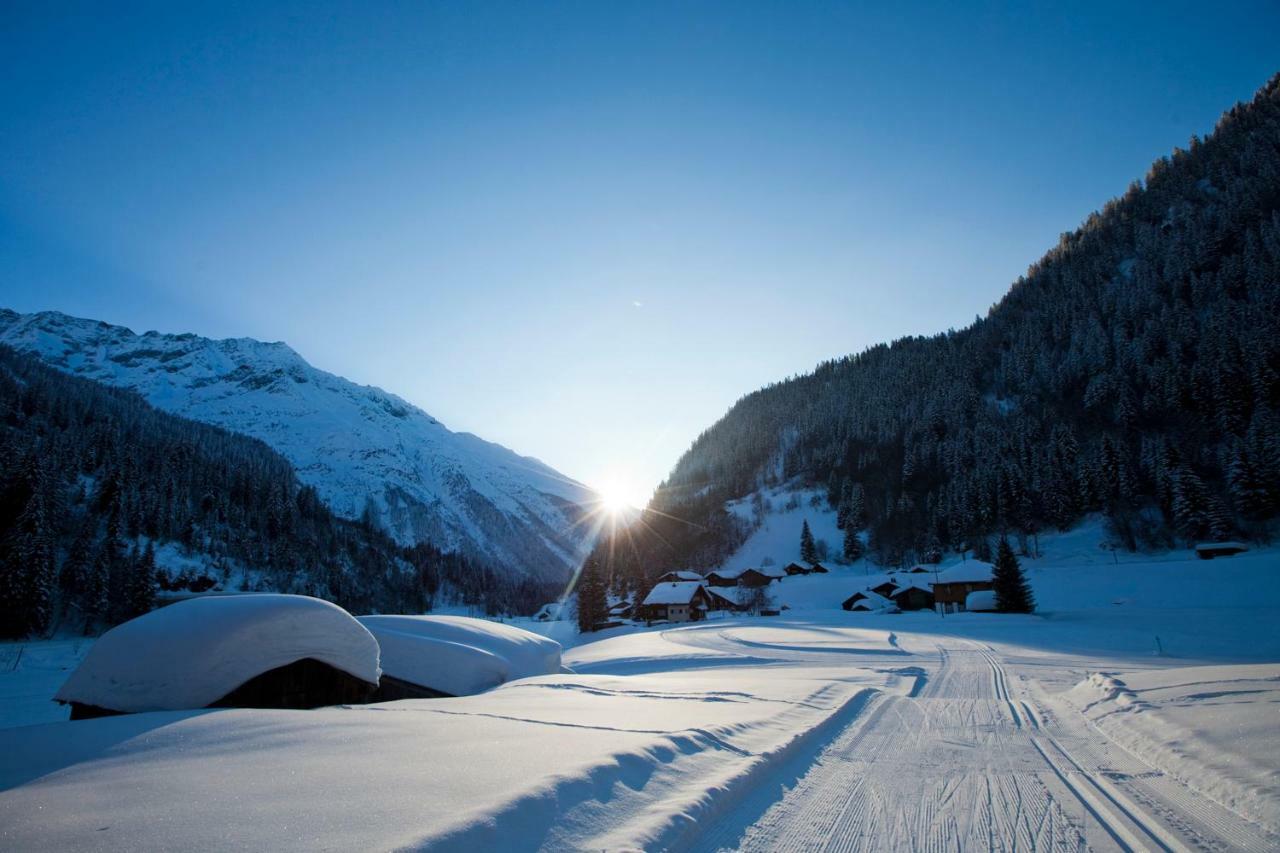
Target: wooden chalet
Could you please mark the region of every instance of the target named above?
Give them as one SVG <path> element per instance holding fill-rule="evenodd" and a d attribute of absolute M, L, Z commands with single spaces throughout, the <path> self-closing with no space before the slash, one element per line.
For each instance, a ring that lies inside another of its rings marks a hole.
<path fill-rule="evenodd" d="M 707 587 L 705 590 L 707 594 L 710 610 L 725 610 L 733 612 L 744 612 L 748 609 L 747 596 L 743 595 L 743 590 L 737 587 Z"/>
<path fill-rule="evenodd" d="M 923 582 L 915 580 L 904 580 L 898 582 L 895 588 L 887 597 L 892 600 L 902 611 L 928 609 L 933 609 L 935 605 L 935 596 L 932 588 Z"/>
<path fill-rule="evenodd" d="M 703 575 L 695 572 L 683 570 L 677 570 L 666 572 L 657 579 L 656 583 L 669 582 L 692 581 L 700 582 L 704 581 Z"/>
<path fill-rule="evenodd" d="M 874 586 L 867 587 L 881 597 L 888 598 L 898 586 L 897 582 L 890 580 L 886 580 Z"/>
<path fill-rule="evenodd" d="M 959 611 L 965 609 L 966 598 L 970 592 L 994 589 L 992 580 L 994 568 L 990 563 L 974 560 L 968 560 L 962 563 L 956 564 L 939 573 L 932 587 L 936 606 L 940 605 L 948 611 Z"/>
<path fill-rule="evenodd" d="M 738 576 L 738 585 L 749 587 L 763 587 L 786 576 L 784 570 L 769 568 L 746 568 Z"/>
<path fill-rule="evenodd" d="M 810 573 L 810 569 L 796 562 L 792 562 L 784 568 L 785 573 L 789 576 L 806 575 Z"/>
<path fill-rule="evenodd" d="M 830 572 L 822 563 L 815 563 L 810 566 L 809 573 L 822 574 Z"/>
<path fill-rule="evenodd" d="M 677 622 L 698 621 L 704 618 L 710 604 L 705 586 L 700 582 L 690 581 L 662 582 L 655 586 L 637 609 L 637 615 L 641 618 L 650 621 L 664 621 Z"/>
<path fill-rule="evenodd" d="M 705 581 L 708 586 L 717 587 L 732 587 L 738 585 L 739 577 L 744 570 L 738 569 L 736 570 L 715 570 L 708 573 L 705 577 Z"/>

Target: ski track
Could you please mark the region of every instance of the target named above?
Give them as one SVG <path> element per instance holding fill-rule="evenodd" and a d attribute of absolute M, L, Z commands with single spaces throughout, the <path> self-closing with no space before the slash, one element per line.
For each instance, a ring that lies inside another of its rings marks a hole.
<path fill-rule="evenodd" d="M 754 797 L 707 829 L 692 845 L 693 850 L 820 851 L 1104 850 L 1215 851 L 1280 849 L 1280 840 L 1226 808 L 1198 794 L 1119 747 L 1076 712 L 1046 709 L 1025 681 L 1014 674 L 995 648 L 955 637 L 937 646 L 937 666 L 921 678 L 912 696 L 879 695 L 823 749 L 809 770 L 768 804 Z"/>

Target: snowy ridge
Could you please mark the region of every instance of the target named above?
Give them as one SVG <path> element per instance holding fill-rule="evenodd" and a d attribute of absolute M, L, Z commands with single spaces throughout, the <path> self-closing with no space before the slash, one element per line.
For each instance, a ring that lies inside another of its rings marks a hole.
<path fill-rule="evenodd" d="M 213 340 L 190 334 L 135 333 L 126 328 L 51 312 L 24 315 L 0 308 L 0 342 L 38 355 L 56 368 L 104 383 L 134 389 L 157 408 L 259 438 L 292 461 L 302 481 L 315 487 L 336 514 L 355 519 L 371 504 L 387 530 L 403 542 L 429 541 L 440 548 L 462 550 L 518 572 L 552 580 L 566 577 L 586 545 L 590 527 L 578 523 L 586 506 L 599 501 L 592 491 L 536 460 L 467 433 L 454 433 L 417 407 L 376 387 L 361 386 L 313 367 L 287 345 L 245 338 Z"/>

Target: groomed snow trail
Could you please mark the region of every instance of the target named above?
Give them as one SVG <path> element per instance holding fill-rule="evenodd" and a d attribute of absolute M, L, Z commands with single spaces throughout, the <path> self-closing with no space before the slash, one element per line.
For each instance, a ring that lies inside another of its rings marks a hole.
<path fill-rule="evenodd" d="M 1033 697 L 992 647 L 966 640 L 946 639 L 938 647 L 938 662 L 912 697 L 885 695 L 874 701 L 823 750 L 810 769 L 770 804 L 752 797 L 713 826 L 694 845 L 698 850 L 837 851 L 1083 850 L 1276 850 L 1277 839 L 1112 744 L 1077 713 L 1052 713 Z"/>

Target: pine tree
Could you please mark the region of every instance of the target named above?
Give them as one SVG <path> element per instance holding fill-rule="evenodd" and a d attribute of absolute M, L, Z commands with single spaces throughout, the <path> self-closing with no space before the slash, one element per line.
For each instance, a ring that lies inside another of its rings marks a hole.
<path fill-rule="evenodd" d="M 847 526 L 844 532 L 843 549 L 843 555 L 846 560 L 850 562 L 855 562 L 863 556 L 863 546 L 857 532 L 852 526 Z"/>
<path fill-rule="evenodd" d="M 1018 560 L 1006 537 L 1002 537 L 999 543 L 993 573 L 993 584 L 996 600 L 996 609 L 1001 612 L 1030 613 L 1035 609 L 1034 597 L 1023 573 Z"/>
<path fill-rule="evenodd" d="M 812 564 L 818 562 L 818 555 L 814 539 L 809 526 L 807 520 L 803 520 L 800 542 L 800 551 L 801 559 L 806 562 Z"/>
<path fill-rule="evenodd" d="M 594 631 L 597 625 L 604 620 L 607 614 L 606 589 L 598 563 L 594 558 L 589 558 L 584 564 L 579 576 L 577 586 L 577 615 L 579 631 L 584 633 Z"/>

